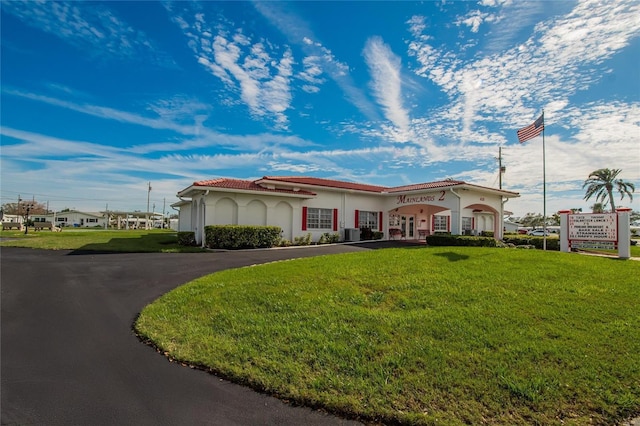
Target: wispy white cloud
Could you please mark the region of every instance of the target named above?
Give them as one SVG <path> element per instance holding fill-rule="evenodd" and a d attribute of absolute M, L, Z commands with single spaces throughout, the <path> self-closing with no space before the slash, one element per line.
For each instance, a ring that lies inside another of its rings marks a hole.
<path fill-rule="evenodd" d="M 198 62 L 213 75 L 221 80 L 230 91 L 239 93 L 240 98 L 254 118 L 270 119 L 278 130 L 287 130 L 289 123 L 287 112 L 291 107 L 292 97 L 291 80 L 293 76 L 294 59 L 291 50 L 286 47 L 280 48 L 263 40 L 254 40 L 239 28 L 228 28 L 231 24 L 227 22 L 219 22 L 217 17 L 210 18 L 194 4 L 195 10 L 186 7 L 172 18 L 182 30 L 189 40 L 188 44 L 193 51 Z M 172 7 L 174 13 L 179 12 Z"/>
<path fill-rule="evenodd" d="M 221 133 L 204 126 L 203 122 L 208 116 L 208 107 L 200 102 L 182 97 L 176 97 L 157 101 L 149 105 L 147 109 L 154 113 L 154 118 L 103 106 L 85 103 L 79 103 L 7 87 L 2 87 L 2 94 L 16 96 L 34 101 L 43 103 L 104 119 L 118 122 L 137 125 L 152 129 L 169 130 L 190 138 L 177 142 L 141 145 L 131 148 L 143 152 L 151 153 L 155 150 L 182 150 L 200 147 L 215 146 L 233 149 L 260 149 L 273 146 L 309 146 L 313 143 L 295 135 L 287 135 L 268 133 L 241 135 Z"/>
<path fill-rule="evenodd" d="M 106 56 L 138 60 L 143 59 L 167 67 L 176 67 L 175 62 L 164 52 L 157 48 L 144 32 L 135 29 L 122 20 L 110 9 L 103 5 L 91 2 L 15 0 L 3 2 L 2 9 L 23 21 L 26 24 L 57 37 L 74 46 L 95 59 L 101 59 Z"/>
<path fill-rule="evenodd" d="M 372 77 L 371 85 L 374 95 L 384 111 L 386 117 L 396 128 L 393 133 L 397 142 L 405 142 L 413 137 L 409 126 L 410 120 L 409 114 L 403 104 L 402 91 L 402 71 L 400 58 L 392 52 L 388 45 L 386 45 L 380 37 L 371 37 L 366 44 L 363 53 Z"/>
<path fill-rule="evenodd" d="M 313 33 L 306 22 L 299 17 L 284 10 L 283 3 L 258 1 L 253 3 L 257 11 L 275 27 L 288 38 L 289 42 L 300 47 L 305 53 L 307 57 L 313 57 L 317 69 L 328 75 L 343 91 L 347 100 L 352 104 L 364 115 L 370 120 L 376 121 L 380 118 L 376 108 L 362 90 L 355 84 L 350 74 L 348 65 L 336 58 L 332 51 L 323 45 Z"/>
<path fill-rule="evenodd" d="M 534 33 L 525 43 L 501 53 L 463 62 L 450 52 L 435 46 L 422 17 L 414 17 L 408 21 L 409 29 L 414 36 L 408 47 L 410 55 L 414 56 L 420 66 L 414 70 L 416 74 L 427 78 L 440 87 L 450 98 L 451 102 L 446 108 L 450 111 L 457 111 L 450 125 L 460 127 L 462 140 L 473 141 L 473 129 L 488 119 L 517 129 L 539 114 L 539 107 L 568 105 L 567 99 L 576 93 L 589 87 L 600 79 L 601 74 L 583 69 L 583 65 L 598 65 L 629 44 L 632 39 L 640 34 L 640 20 L 634 18 L 640 11 L 640 5 L 636 2 L 621 2 L 616 7 L 597 2 L 586 1 L 579 4 L 566 16 L 539 24 Z M 577 30 L 581 37 L 575 35 Z"/>

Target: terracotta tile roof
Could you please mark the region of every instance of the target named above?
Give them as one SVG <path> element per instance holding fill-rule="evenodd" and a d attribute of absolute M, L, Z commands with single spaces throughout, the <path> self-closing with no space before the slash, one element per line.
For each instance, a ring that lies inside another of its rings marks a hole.
<path fill-rule="evenodd" d="M 388 187 L 343 181 L 302 176 L 264 176 L 262 180 L 276 181 L 290 183 L 307 185 L 320 186 L 343 189 L 363 191 L 380 193 L 385 191 Z"/>
<path fill-rule="evenodd" d="M 433 189 L 453 186 L 467 184 L 463 181 L 453 180 L 442 180 L 444 181 L 439 181 L 424 183 L 414 184 L 389 188 L 388 187 L 387 192 L 391 193 L 396 192 L 411 191 L 429 189 Z"/>
<path fill-rule="evenodd" d="M 193 183 L 193 186 L 222 188 L 239 190 L 294 194 L 307 195 L 313 196 L 317 194 L 308 190 L 304 190 L 294 191 L 293 189 L 275 188 L 270 188 L 261 185 L 270 183 L 275 184 L 279 182 L 293 185 L 297 184 L 302 185 L 325 187 L 349 190 L 353 190 L 384 194 L 453 187 L 463 185 L 467 187 L 474 187 L 485 190 L 498 191 L 519 196 L 519 194 L 515 192 L 486 187 L 467 183 L 463 181 L 450 179 L 432 182 L 422 183 L 392 187 L 365 184 L 304 176 L 264 176 L 263 178 L 253 181 L 228 178 L 223 178 L 199 181 Z"/>
<path fill-rule="evenodd" d="M 272 192 L 311 195 L 317 195 L 310 191 L 306 191 L 302 190 L 298 191 L 294 191 L 290 189 L 270 189 L 259 185 L 253 181 L 237 179 L 223 178 L 215 179 L 199 181 L 193 183 L 193 186 L 212 187 L 218 188 L 233 189 L 251 191 Z"/>

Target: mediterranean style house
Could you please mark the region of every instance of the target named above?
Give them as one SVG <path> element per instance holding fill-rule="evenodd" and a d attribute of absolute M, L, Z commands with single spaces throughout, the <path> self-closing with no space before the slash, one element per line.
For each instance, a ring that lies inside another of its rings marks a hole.
<path fill-rule="evenodd" d="M 493 231 L 496 238 L 502 238 L 504 205 L 510 198 L 519 197 L 519 193 L 485 187 L 454 180 L 447 180 L 393 187 L 388 187 L 302 176 L 267 176 L 253 181 L 228 178 L 222 178 L 195 182 L 177 194 L 180 201 L 172 205 L 179 213 L 179 231 L 195 231 L 196 242 L 204 245 L 204 227 L 210 225 L 273 225 L 282 228 L 282 238 L 289 240 L 311 234 L 315 242 L 325 233 L 339 233 L 342 239 L 353 240 L 353 232 L 364 226 L 383 233 L 386 238 L 420 239 L 434 232 L 475 235 L 483 231 Z"/>

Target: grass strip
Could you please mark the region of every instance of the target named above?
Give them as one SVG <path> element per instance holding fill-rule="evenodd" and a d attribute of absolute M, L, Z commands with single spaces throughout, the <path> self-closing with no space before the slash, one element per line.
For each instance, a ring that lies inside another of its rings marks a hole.
<path fill-rule="evenodd" d="M 1 240 L 0 246 L 21 247 L 38 249 L 59 250 L 74 250 L 104 252 L 125 252 L 129 253 L 144 252 L 196 252 L 203 251 L 198 247 L 188 247 L 178 245 L 176 232 L 169 230 L 112 230 L 90 229 L 77 229 L 69 228 L 59 232 L 43 231 L 35 232 L 30 230 L 28 234 L 18 231 L 0 231 Z"/>

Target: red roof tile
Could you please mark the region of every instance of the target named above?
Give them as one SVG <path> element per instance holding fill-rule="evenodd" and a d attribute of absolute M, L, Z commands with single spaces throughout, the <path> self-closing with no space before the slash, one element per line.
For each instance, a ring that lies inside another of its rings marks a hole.
<path fill-rule="evenodd" d="M 283 193 L 291 193 L 309 195 L 316 195 L 313 192 L 300 190 L 301 191 L 295 191 L 288 189 L 271 189 L 258 185 L 253 181 L 237 179 L 223 178 L 215 179 L 199 181 L 193 183 L 193 186 L 213 187 L 217 188 L 234 189 L 250 191 L 272 192 Z"/>
<path fill-rule="evenodd" d="M 518 193 L 510 191 L 496 189 L 467 183 L 463 181 L 449 179 L 440 181 L 414 184 L 394 187 L 388 187 L 351 182 L 302 176 L 266 176 L 255 181 L 227 178 L 223 178 L 199 181 L 193 183 L 193 186 L 208 187 L 254 191 L 312 195 L 316 195 L 314 192 L 306 190 L 293 191 L 293 189 L 275 188 L 271 189 L 261 185 L 270 183 L 275 184 L 279 182 L 283 183 L 334 188 L 340 189 L 370 192 L 382 194 L 423 190 L 452 187 L 462 185 L 488 190 L 507 192 L 518 196 Z"/>
<path fill-rule="evenodd" d="M 444 181 L 439 181 L 424 183 L 414 184 L 389 188 L 388 188 L 387 192 L 391 193 L 396 192 L 410 191 L 439 188 L 460 185 L 467 184 L 463 181 L 451 180 L 442 180 Z"/>
<path fill-rule="evenodd" d="M 264 176 L 262 180 L 274 181 L 306 185 L 320 186 L 343 189 L 382 193 L 388 187 L 350 182 L 302 176 Z"/>

